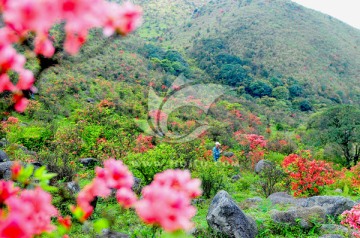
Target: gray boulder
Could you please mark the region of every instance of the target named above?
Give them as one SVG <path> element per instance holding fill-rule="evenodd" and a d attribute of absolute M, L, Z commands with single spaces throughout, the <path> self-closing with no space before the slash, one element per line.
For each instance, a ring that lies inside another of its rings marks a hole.
<path fill-rule="evenodd" d="M 301 207 L 292 208 L 287 211 L 281 211 L 273 210 L 271 216 L 274 222 L 280 223 L 284 223 L 286 224 L 295 226 L 298 225 L 303 228 L 306 229 L 312 228 L 314 225 L 314 221 L 318 222 L 316 223 L 321 223 L 325 222 L 326 216 L 325 209 L 319 206 L 313 206 L 315 207 L 307 208 L 299 208 Z"/>
<path fill-rule="evenodd" d="M 315 197 L 310 197 L 302 201 L 301 206 L 304 207 L 309 207 L 320 206 L 324 208 L 326 212 L 326 215 L 333 216 L 331 217 L 336 217 L 342 213 L 346 210 L 350 210 L 356 203 L 353 201 L 347 198 L 339 196 L 313 196 Z"/>
<path fill-rule="evenodd" d="M 248 209 L 253 208 L 257 208 L 259 205 L 263 200 L 263 199 L 259 197 L 255 197 L 253 198 L 249 198 L 239 204 L 240 208 L 245 210 Z"/>
<path fill-rule="evenodd" d="M 78 183 L 73 181 L 69 182 L 66 183 L 66 187 L 72 194 L 76 194 L 80 192 L 80 187 Z"/>
<path fill-rule="evenodd" d="M 234 153 L 232 152 L 224 152 L 223 156 L 224 155 L 226 157 L 230 158 L 230 157 L 234 156 Z"/>
<path fill-rule="evenodd" d="M 238 174 L 231 177 L 232 182 L 234 182 L 238 181 L 241 177 L 241 176 L 242 175 Z"/>
<path fill-rule="evenodd" d="M 86 101 L 89 103 L 95 103 L 95 99 L 91 98 L 87 98 Z"/>
<path fill-rule="evenodd" d="M 194 199 L 191 201 L 191 205 L 199 205 L 205 203 L 206 200 L 201 198 L 197 198 L 199 199 Z"/>
<path fill-rule="evenodd" d="M 6 170 L 3 175 L 3 179 L 6 180 L 11 180 L 12 174 L 11 170 Z"/>
<path fill-rule="evenodd" d="M 303 198 L 295 198 L 292 196 L 284 192 L 278 192 L 271 194 L 268 198 L 272 203 L 274 205 L 279 204 L 283 205 L 288 204 L 294 205 L 296 206 L 301 204 L 305 199 Z"/>
<path fill-rule="evenodd" d="M 235 203 L 227 192 L 222 190 L 223 191 L 219 191 L 213 199 L 208 211 L 207 217 L 206 218 L 209 226 L 215 231 L 232 238 L 255 238 L 258 232 L 256 225 L 252 218 L 246 216 L 240 208 Z"/>
<path fill-rule="evenodd" d="M 254 198 L 249 198 L 244 201 L 248 201 L 247 202 L 259 203 L 263 201 L 263 198 L 259 197 L 252 197 Z"/>
<path fill-rule="evenodd" d="M 134 177 L 134 183 L 132 187 L 132 190 L 137 194 L 141 194 L 142 188 L 143 188 L 141 182 L 142 182 L 141 179 L 140 179 L 136 177 Z"/>
<path fill-rule="evenodd" d="M 255 171 L 256 173 L 260 173 L 266 166 L 272 166 L 271 162 L 263 159 L 264 160 L 261 160 L 257 163 L 255 167 Z"/>
<path fill-rule="evenodd" d="M 9 161 L 9 158 L 6 153 L 2 150 L 0 150 L 0 162 L 4 162 Z"/>
<path fill-rule="evenodd" d="M 8 161 L 0 163 L 0 179 L 2 179 L 9 180 L 11 177 L 11 168 L 13 164 L 13 162 L 11 161 Z"/>
<path fill-rule="evenodd" d="M 88 167 L 94 167 L 98 162 L 99 161 L 93 158 L 81 158 L 83 159 L 79 159 L 79 161 L 83 166 Z"/>
<path fill-rule="evenodd" d="M 0 141 L 0 147 L 5 147 L 10 144 L 9 143 L 5 138 L 4 139 L 3 137 Z"/>
<path fill-rule="evenodd" d="M 320 232 L 323 234 L 340 233 L 347 234 L 349 230 L 348 228 L 341 225 L 333 224 L 322 224 L 320 228 Z"/>

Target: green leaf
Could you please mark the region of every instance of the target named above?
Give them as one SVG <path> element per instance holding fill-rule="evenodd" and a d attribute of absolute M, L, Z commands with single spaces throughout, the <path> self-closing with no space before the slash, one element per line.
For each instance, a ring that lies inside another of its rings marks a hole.
<path fill-rule="evenodd" d="M 49 192 L 54 192 L 58 191 L 58 188 L 53 186 L 50 186 L 46 183 L 41 183 L 39 184 L 42 189 Z"/>
<path fill-rule="evenodd" d="M 35 178 L 41 180 L 43 175 L 46 171 L 46 168 L 47 167 L 43 166 L 41 167 L 35 171 L 34 176 Z"/>
<path fill-rule="evenodd" d="M 56 176 L 58 175 L 55 173 L 45 173 L 47 174 L 43 174 L 42 179 L 45 180 L 49 180 L 55 177 Z"/>
<path fill-rule="evenodd" d="M 40 168 L 35 171 L 34 176 L 37 179 L 42 181 L 46 181 L 49 180 L 57 175 L 58 174 L 52 173 L 48 173 L 48 171 L 47 171 L 45 166 L 44 166 Z"/>
<path fill-rule="evenodd" d="M 28 165 L 27 167 L 23 168 L 18 178 L 18 181 L 22 183 L 24 183 L 30 178 L 33 173 L 34 169 L 34 166 L 32 165 Z"/>
<path fill-rule="evenodd" d="M 72 213 L 75 218 L 80 221 L 84 214 L 84 213 L 81 209 L 77 207 L 73 212 L 72 210 Z M 71 205 L 69 205 L 69 209 L 71 210 Z"/>
<path fill-rule="evenodd" d="M 107 219 L 103 218 L 96 220 L 93 225 L 94 227 L 95 232 L 99 233 L 104 229 L 108 228 L 109 226 L 109 221 Z"/>

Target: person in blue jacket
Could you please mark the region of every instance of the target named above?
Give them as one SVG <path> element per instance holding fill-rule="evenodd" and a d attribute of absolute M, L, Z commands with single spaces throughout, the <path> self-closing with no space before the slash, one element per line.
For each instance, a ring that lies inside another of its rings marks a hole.
<path fill-rule="evenodd" d="M 220 150 L 220 147 L 221 145 L 218 141 L 217 143 L 216 141 L 215 146 L 212 151 L 214 160 L 216 163 L 220 157 L 221 152 L 222 154 L 222 150 Z"/>

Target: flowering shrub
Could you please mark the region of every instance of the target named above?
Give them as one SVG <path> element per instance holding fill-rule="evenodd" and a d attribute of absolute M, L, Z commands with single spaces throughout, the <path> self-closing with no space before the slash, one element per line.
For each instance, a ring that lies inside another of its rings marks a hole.
<path fill-rule="evenodd" d="M 110 159 L 104 162 L 104 168 L 96 167 L 96 177 L 78 193 L 76 206 L 71 206 L 71 210 L 75 218 L 82 222 L 86 221 L 91 215 L 94 209 L 92 203 L 96 197 L 109 197 L 113 188 L 116 190 L 116 198 L 119 204 L 125 208 L 134 207 L 138 215 L 145 223 L 162 227 L 167 232 L 177 232 L 183 230 L 188 230 L 193 227 L 191 220 L 197 210 L 191 204 L 191 199 L 198 197 L 202 192 L 200 188 L 201 183 L 199 179 L 192 179 L 188 170 L 167 170 L 156 175 L 153 182 L 142 190 L 142 200 L 137 200 L 136 196 L 132 189 L 134 182 L 134 177 L 125 165 L 120 160 Z M 45 166 L 35 171 L 32 166 L 23 168 L 19 163 L 15 163 L 12 169 L 13 178 L 17 183 L 0 180 L 0 238 L 26 238 L 52 232 L 65 238 L 71 227 L 71 217 L 61 217 L 58 210 L 51 204 L 52 196 L 45 190 L 52 190 L 57 189 L 48 185 L 50 179 L 56 175 L 45 172 Z M 30 185 L 35 189 L 21 189 L 16 185 L 26 186 Z M 55 226 L 52 222 L 52 217 L 57 217 L 59 226 Z"/>
<path fill-rule="evenodd" d="M 315 195 L 319 194 L 319 190 L 321 186 L 333 184 L 335 182 L 334 178 L 336 173 L 333 169 L 331 164 L 324 161 L 320 161 L 308 159 L 303 157 L 296 154 L 292 154 L 284 158 L 282 165 L 286 173 L 288 173 L 292 181 L 292 189 L 294 192 L 294 196 L 309 195 Z"/>
<path fill-rule="evenodd" d="M 142 134 L 141 134 L 137 137 L 136 142 L 136 144 L 133 150 L 135 151 L 133 152 L 143 153 L 149 150 L 150 149 L 154 148 L 154 145 L 152 143 L 153 137 L 151 136 L 146 136 Z"/>
<path fill-rule="evenodd" d="M 12 170 L 12 178 L 19 184 L 23 186 L 34 185 L 35 189 L 20 189 L 14 182 L 0 180 L 0 237 L 5 238 L 19 237 L 25 238 L 50 232 L 57 228 L 51 222 L 51 218 L 59 215 L 57 209 L 51 204 L 52 198 L 50 194 L 43 189 L 51 190 L 56 189 L 48 185 L 49 181 L 54 175 L 46 172 L 45 167 L 40 168 L 34 172 L 34 168 L 31 166 L 24 168 L 18 163 L 14 163 Z"/>
<path fill-rule="evenodd" d="M 148 224 L 160 225 L 165 230 L 171 232 L 179 230 L 188 230 L 194 226 L 189 220 L 195 215 L 196 209 L 191 204 L 191 199 L 195 198 L 201 195 L 200 185 L 201 183 L 199 179 L 191 179 L 190 171 L 174 170 L 167 170 L 167 171 L 157 174 L 152 183 L 144 188 L 142 192 L 143 198 L 138 202 L 135 205 L 136 212 L 143 221 Z"/>
<path fill-rule="evenodd" d="M 235 138 L 244 148 L 246 157 L 251 161 L 251 165 L 253 169 L 257 163 L 258 162 L 264 158 L 265 153 L 264 148 L 266 147 L 267 143 L 263 136 L 254 134 L 244 134 L 240 131 L 238 131 L 234 133 Z"/>
<path fill-rule="evenodd" d="M 51 224 L 51 217 L 54 217 L 58 215 L 58 211 L 51 203 L 52 198 L 50 194 L 46 192 L 39 187 L 37 187 L 33 190 L 23 190 L 16 196 L 10 196 L 5 202 L 6 207 L 7 205 L 8 213 L 6 218 L 3 222 L 0 234 L 2 233 L 1 237 L 15 237 L 13 231 L 16 230 L 17 237 L 30 237 L 34 235 L 39 235 L 45 232 L 50 232 L 55 230 L 55 226 Z"/>
<path fill-rule="evenodd" d="M 359 189 L 360 187 L 360 163 L 356 164 L 358 165 L 352 167 L 350 171 L 351 171 L 352 175 L 352 186 L 355 188 Z"/>
<path fill-rule="evenodd" d="M 0 130 L 4 130 L 2 131 L 9 132 L 10 130 L 10 128 L 9 127 L 18 125 L 19 121 L 19 119 L 15 117 L 10 116 L 6 121 L 1 121 L 0 126 Z"/>
<path fill-rule="evenodd" d="M 168 116 L 165 112 L 163 112 L 160 110 L 151 110 L 149 113 L 149 117 L 152 119 L 155 124 L 159 124 L 162 120 L 163 121 L 167 120 Z"/>
<path fill-rule="evenodd" d="M 34 48 L 32 49 L 36 54 L 48 58 L 52 57 L 55 52 L 54 44 L 56 37 L 49 35 L 49 32 L 54 25 L 63 22 L 66 35 L 64 45 L 64 50 L 70 54 L 76 54 L 82 45 L 86 42 L 88 31 L 93 28 L 103 28 L 104 35 L 109 36 L 116 32 L 120 34 L 125 35 L 134 30 L 141 24 L 141 18 L 142 12 L 140 8 L 127 2 L 121 6 L 115 3 L 101 0 L 61 0 L 13 0 L 9 1 L 0 1 L 0 10 L 2 13 L 4 25 L 0 30 L 0 66 L 1 70 L 0 79 L 0 92 L 9 91 L 13 93 L 13 101 L 15 104 L 15 109 L 20 112 L 24 111 L 29 101 L 24 96 L 23 91 L 28 90 L 35 91 L 33 85 L 35 81 L 33 73 L 24 67 L 26 61 L 25 57 L 17 52 L 13 46 L 15 44 L 22 43 L 26 46 L 26 39 L 34 36 Z M 13 84 L 10 79 L 9 75 L 12 70 L 19 75 L 17 83 Z"/>
<path fill-rule="evenodd" d="M 344 211 L 341 216 L 342 216 L 342 219 L 341 224 L 349 226 L 351 228 L 355 229 L 355 231 L 353 234 L 354 237 L 359 238 L 360 238 L 360 204 L 356 204 L 350 211 Z"/>
<path fill-rule="evenodd" d="M 132 192 L 131 188 L 134 182 L 133 176 L 127 168 L 122 162 L 114 159 L 109 159 L 104 162 L 104 168 L 96 167 L 96 176 L 90 184 L 86 185 L 82 191 L 81 190 L 77 198 L 77 206 L 72 206 L 71 210 L 79 221 L 83 222 L 89 218 L 93 211 L 93 206 L 92 208 L 91 203 L 96 197 L 100 197 L 107 198 L 111 193 L 111 189 L 117 189 L 117 198 L 120 204 L 126 207 L 130 207 L 136 200 L 136 195 Z"/>
<path fill-rule="evenodd" d="M 267 148 L 271 151 L 279 152 L 283 154 L 291 154 L 296 152 L 298 148 L 296 141 L 288 137 L 285 137 L 285 135 L 279 135 L 275 138 L 270 139 L 267 145 Z"/>

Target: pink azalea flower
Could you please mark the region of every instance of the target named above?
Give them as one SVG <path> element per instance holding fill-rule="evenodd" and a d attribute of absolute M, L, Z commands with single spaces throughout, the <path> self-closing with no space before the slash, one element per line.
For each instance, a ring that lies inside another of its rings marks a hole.
<path fill-rule="evenodd" d="M 116 196 L 118 203 L 124 207 L 124 208 L 128 208 L 132 207 L 135 203 L 137 199 L 136 196 L 133 191 L 127 188 L 122 188 L 117 191 Z"/>
<path fill-rule="evenodd" d="M 22 216 L 18 216 L 15 214 L 11 214 L 7 218 L 3 220 L 0 217 L 0 237 L 3 238 L 15 238 L 13 237 L 20 238 L 29 238 L 33 237 L 31 229 L 31 224 L 27 222 L 27 220 Z"/>
<path fill-rule="evenodd" d="M 55 51 L 55 49 L 52 43 L 48 38 L 44 36 L 45 37 L 36 37 L 35 42 L 35 47 L 34 51 L 36 54 L 40 54 L 44 56 L 49 58 L 53 56 Z"/>
<path fill-rule="evenodd" d="M 16 50 L 11 46 L 7 45 L 7 46 L 0 47 L 0 67 L 2 72 L 6 72 L 11 69 L 18 72 L 22 70 L 23 70 L 24 65 L 26 60 L 24 56 L 22 55 L 17 54 Z"/>
<path fill-rule="evenodd" d="M 6 91 L 12 91 L 16 88 L 15 87 L 10 80 L 8 76 L 9 75 L 3 74 L 0 77 L 0 93 Z"/>
<path fill-rule="evenodd" d="M 200 180 L 191 178 L 189 171 L 173 170 L 168 170 L 156 175 L 155 176 L 154 181 L 143 189 L 142 193 L 143 197 L 135 205 L 136 212 L 143 221 L 148 224 L 155 224 L 160 226 L 167 231 L 188 230 L 192 228 L 193 226 L 191 219 L 196 213 L 196 209 L 191 204 L 191 199 L 201 195 L 200 185 Z"/>
<path fill-rule="evenodd" d="M 107 18 L 104 24 L 104 34 L 108 36 L 116 32 L 120 34 L 125 35 L 133 31 L 141 25 L 142 21 L 142 9 L 139 7 L 134 5 L 130 2 L 126 2 L 121 6 L 110 2 L 107 8 L 108 12 L 107 14 Z"/>
<path fill-rule="evenodd" d="M 106 185 L 103 180 L 100 180 L 95 178 L 92 182 L 84 187 L 79 193 L 77 199 L 77 206 L 71 209 L 73 213 L 77 211 L 81 211 L 82 215 L 80 219 L 81 223 L 82 222 L 88 219 L 91 215 L 93 211 L 93 207 L 90 204 L 97 196 L 105 198 L 111 194 L 111 190 Z"/>
<path fill-rule="evenodd" d="M 109 159 L 104 162 L 104 168 L 96 167 L 96 176 L 92 182 L 84 187 L 78 195 L 77 200 L 77 207 L 73 206 L 71 210 L 74 213 L 81 213 L 80 221 L 82 222 L 88 219 L 93 212 L 93 208 L 90 204 L 97 196 L 105 198 L 109 196 L 111 192 L 111 189 L 117 189 L 116 197 L 119 203 L 126 208 L 131 207 L 136 201 L 136 197 L 131 189 L 134 182 L 134 178 L 128 169 L 121 161 L 113 159 Z"/>
<path fill-rule="evenodd" d="M 78 53 L 81 47 L 86 41 L 86 35 L 79 35 L 71 33 L 67 33 L 64 45 L 65 50 L 70 54 L 73 55 Z"/>
<path fill-rule="evenodd" d="M 16 180 L 20 174 L 22 169 L 22 166 L 20 162 L 16 161 L 15 161 L 12 166 L 11 169 L 11 173 L 13 181 L 14 180 Z M 18 123 L 18 119 L 16 117 L 15 119 L 17 120 L 14 120 L 14 124 Z M 11 118 L 9 118 L 8 121 L 10 121 L 9 119 Z"/>
<path fill-rule="evenodd" d="M 6 9 L 7 5 L 7 4 L 9 0 L 0 0 L 0 11 L 2 11 Z"/>
<path fill-rule="evenodd" d="M 53 0 L 15 0 L 11 0 L 7 5 L 6 11 L 4 13 L 4 20 L 8 27 L 15 31 L 20 35 L 26 35 L 30 31 L 38 33 L 43 33 L 48 32 L 52 25 L 56 22 L 59 17 L 59 15 Z"/>
<path fill-rule="evenodd" d="M 151 184 L 143 189 L 143 198 L 135 204 L 135 208 L 138 215 L 145 223 L 150 224 L 160 225 L 164 230 L 171 232 L 182 229 L 187 230 L 191 229 L 193 226 L 191 219 L 196 213 L 196 209 L 190 205 L 190 200 L 187 195 L 182 192 L 174 190 L 171 187 L 161 186 L 157 184 Z"/>
<path fill-rule="evenodd" d="M 120 189 L 122 188 L 126 188 L 131 189 L 134 183 L 134 179 L 131 173 L 128 169 L 122 162 L 123 161 L 113 159 L 109 159 L 104 162 L 104 168 L 97 167 L 96 170 L 96 175 L 98 179 L 103 180 L 106 185 L 110 188 Z"/>
<path fill-rule="evenodd" d="M 24 70 L 21 72 L 20 73 L 18 82 L 16 86 L 19 90 L 29 90 L 32 86 L 35 81 L 33 74 L 30 70 Z"/>
<path fill-rule="evenodd" d="M 8 207 L 9 211 L 9 217 L 15 216 L 20 219 L 21 218 L 26 224 L 30 224 L 31 230 L 31 234 L 38 235 L 44 232 L 50 232 L 56 228 L 51 224 L 51 218 L 58 215 L 58 211 L 56 209 L 51 203 L 52 198 L 50 194 L 44 191 L 39 187 L 38 187 L 33 190 L 23 190 L 19 196 L 13 196 L 6 200 L 5 203 Z"/>
<path fill-rule="evenodd" d="M 22 42 L 29 37 L 30 33 L 35 35 L 34 52 L 45 57 L 53 57 L 55 50 L 53 45 L 48 35 L 51 28 L 54 24 L 64 22 L 66 37 L 64 45 L 64 49 L 70 54 L 74 54 L 78 53 L 81 47 L 86 41 L 89 30 L 93 28 L 104 28 L 104 34 L 109 35 L 115 32 L 125 35 L 133 31 L 141 24 L 142 11 L 139 7 L 128 2 L 120 6 L 120 5 L 103 0 L 10 0 L 0 0 L 0 11 L 2 12 L 4 25 L 0 30 L 0 74 L 6 74 L 10 71 L 14 71 L 20 74 L 24 71 L 25 57 L 17 53 L 12 44 Z M 3 77 L 0 77 L 0 92 L 7 91 L 17 91 L 10 81 Z M 21 112 L 25 110 L 28 101 L 21 97 L 16 96 L 15 105 L 15 109 Z M 25 82 L 19 78 L 19 90 L 31 89 L 34 80 L 31 80 L 28 73 Z"/>
<path fill-rule="evenodd" d="M 346 225 L 355 230 L 355 231 L 353 234 L 354 237 L 360 237 L 360 204 L 356 204 L 351 210 L 344 211 L 342 214 L 342 218 L 341 224 Z"/>
<path fill-rule="evenodd" d="M 155 175 L 154 182 L 155 183 L 157 183 L 162 186 L 168 186 L 175 190 L 182 191 L 186 193 L 190 198 L 195 198 L 201 195 L 202 192 L 200 188 L 201 182 L 199 179 L 191 179 L 191 175 L 189 171 L 187 170 L 182 170 L 179 169 L 175 170 L 167 170 L 161 173 Z"/>
<path fill-rule="evenodd" d="M 19 188 L 15 187 L 14 188 L 14 184 L 12 181 L 8 181 L 0 180 L 0 205 L 4 203 L 7 199 L 15 195 L 19 192 Z"/>
<path fill-rule="evenodd" d="M 18 97 L 17 95 L 14 96 L 15 100 L 15 110 L 19 112 L 24 112 L 29 102 L 29 100 L 21 96 L 22 97 Z"/>

